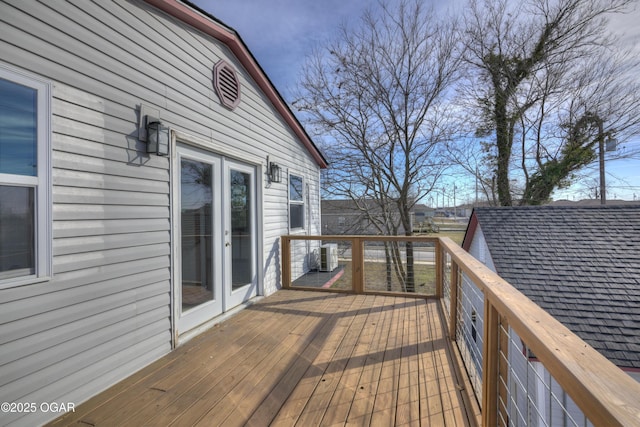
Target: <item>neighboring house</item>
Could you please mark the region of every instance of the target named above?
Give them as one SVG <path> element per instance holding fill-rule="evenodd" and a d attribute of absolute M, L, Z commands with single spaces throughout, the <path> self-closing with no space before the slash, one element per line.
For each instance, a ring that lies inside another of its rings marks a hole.
<path fill-rule="evenodd" d="M 596 207 L 601 205 L 601 199 L 584 199 L 577 201 L 573 201 L 565 199 L 561 199 L 549 203 L 550 206 L 579 206 L 581 207 L 592 206 Z M 618 206 L 623 205 L 629 206 L 640 205 L 640 201 L 634 200 L 635 201 L 613 199 L 609 199 L 606 201 L 606 205 L 614 205 Z"/>
<path fill-rule="evenodd" d="M 477 208 L 473 211 L 463 243 L 465 249 L 561 322 L 586 342 L 634 378 L 640 379 L 640 204 L 615 206 L 558 206 Z M 465 281 L 463 293 L 470 296 L 463 303 L 463 312 L 476 314 L 478 318 L 468 323 L 467 328 L 477 328 L 481 336 L 482 327 L 483 303 L 481 294 Z M 539 372 L 527 378 L 544 378 L 542 366 L 528 350 L 512 342 L 511 354 L 518 352 L 528 355 L 531 368 Z M 550 412 L 549 398 L 537 379 L 530 382 L 528 387 L 540 401 L 546 402 L 546 412 Z M 482 349 L 482 336 L 472 340 Z M 526 366 L 515 366 L 516 371 L 526 371 Z M 557 396 L 567 397 L 556 389 Z M 545 412 L 545 404 L 537 403 Z"/>
<path fill-rule="evenodd" d="M 78 404 L 171 351 L 177 345 L 258 296 L 275 292 L 280 285 L 279 235 L 294 233 L 320 234 L 320 171 L 327 163 L 234 30 L 189 3 L 171 0 L 121 0 L 104 2 L 42 2 L 0 1 L 0 316 L 0 402 L 72 402 Z M 0 424 L 38 425 L 60 414 L 38 410 L 34 413 L 0 413 Z M 161 148 L 149 154 L 147 149 L 158 136 Z"/>
<path fill-rule="evenodd" d="M 374 235 L 381 234 L 373 222 L 382 221 L 382 210 L 376 201 L 372 200 L 366 200 L 355 202 L 349 199 L 331 199 L 322 201 L 321 219 L 322 223 L 322 233 L 325 235 Z M 417 228 L 421 223 L 429 222 L 433 218 L 435 211 L 427 206 L 420 204 L 416 204 L 410 212 L 412 228 Z M 400 222 L 399 216 L 396 209 L 390 209 L 393 213 L 392 220 L 398 223 Z M 400 226 L 397 234 L 404 234 L 404 228 Z"/>

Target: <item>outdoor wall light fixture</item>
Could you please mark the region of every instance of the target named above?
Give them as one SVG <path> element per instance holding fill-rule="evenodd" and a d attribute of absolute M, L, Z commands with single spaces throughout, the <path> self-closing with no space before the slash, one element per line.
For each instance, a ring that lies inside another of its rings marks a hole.
<path fill-rule="evenodd" d="M 169 143 L 170 139 L 169 128 L 164 126 L 157 118 L 146 115 L 145 118 L 145 126 L 147 134 L 147 153 L 154 153 L 159 156 L 168 156 L 169 152 Z"/>
<path fill-rule="evenodd" d="M 281 170 L 280 166 L 274 163 L 270 162 L 268 155 L 267 158 L 267 168 L 269 180 L 270 183 L 280 183 L 282 180 Z"/>

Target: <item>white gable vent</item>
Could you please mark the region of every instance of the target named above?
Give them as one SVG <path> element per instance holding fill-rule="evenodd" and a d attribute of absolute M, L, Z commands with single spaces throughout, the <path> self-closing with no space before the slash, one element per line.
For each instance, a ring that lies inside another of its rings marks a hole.
<path fill-rule="evenodd" d="M 240 103 L 240 84 L 235 71 L 226 61 L 222 60 L 214 66 L 214 88 L 221 101 L 222 105 L 232 110 Z"/>

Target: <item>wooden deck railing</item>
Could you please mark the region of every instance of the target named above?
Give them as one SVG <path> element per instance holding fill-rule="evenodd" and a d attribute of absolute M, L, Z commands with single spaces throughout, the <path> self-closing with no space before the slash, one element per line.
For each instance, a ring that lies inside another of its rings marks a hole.
<path fill-rule="evenodd" d="M 308 241 L 317 242 L 337 241 L 350 243 L 351 287 L 341 292 L 376 293 L 381 291 L 368 289 L 365 276 L 365 242 L 403 242 L 432 243 L 434 252 L 432 261 L 435 272 L 435 288 L 433 294 L 419 295 L 410 292 L 404 295 L 443 298 L 443 283 L 447 282 L 447 319 L 450 338 L 455 342 L 458 329 L 461 285 L 459 279 L 463 276 L 481 291 L 484 301 L 482 340 L 482 387 L 481 392 L 482 426 L 493 426 L 504 424 L 508 416 L 499 400 L 505 398 L 507 380 L 504 368 L 504 328 L 512 330 L 526 343 L 527 347 L 575 403 L 590 422 L 597 426 L 625 426 L 640 425 L 640 384 L 599 353 L 540 307 L 448 238 L 364 236 L 283 236 L 281 240 L 282 258 L 282 284 L 284 288 L 297 288 L 292 283 L 291 265 L 299 262 L 296 254 L 292 255 L 291 241 Z M 447 267 L 447 277 L 445 277 L 445 263 Z"/>
<path fill-rule="evenodd" d="M 345 280 L 350 284 L 337 290 L 358 293 L 376 293 L 380 292 L 372 287 L 367 288 L 364 283 L 371 282 L 371 278 L 365 278 L 366 262 L 371 265 L 381 261 L 381 255 L 365 257 L 365 245 L 379 245 L 392 244 L 396 250 L 407 251 L 404 245 L 408 242 L 416 246 L 428 246 L 427 250 L 437 259 L 432 259 L 430 268 L 433 274 L 432 292 L 402 293 L 406 296 L 441 296 L 441 288 L 436 285 L 442 283 L 442 261 L 438 258 L 442 253 L 438 249 L 438 239 L 433 237 L 403 236 L 347 236 L 343 235 L 321 236 L 289 235 L 281 237 L 282 253 L 282 281 L 283 287 L 288 289 L 297 287 L 292 277 L 291 267 L 292 263 L 292 241 L 316 242 L 316 251 L 321 242 L 339 242 L 344 249 L 346 245 L 348 252 L 350 277 Z M 415 247 L 413 256 L 416 266 L 421 265 L 419 248 Z M 366 249 L 371 252 L 371 246 Z M 303 255 L 307 255 L 307 250 Z"/>

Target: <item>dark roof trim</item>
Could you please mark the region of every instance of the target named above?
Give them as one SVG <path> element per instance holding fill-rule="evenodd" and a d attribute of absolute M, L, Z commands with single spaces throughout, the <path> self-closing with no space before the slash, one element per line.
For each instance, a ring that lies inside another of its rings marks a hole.
<path fill-rule="evenodd" d="M 268 98 L 314 159 L 321 168 L 326 168 L 328 163 L 274 86 L 242 40 L 236 31 L 224 24 L 219 20 L 191 3 L 187 1 L 169 0 L 143 0 L 149 4 L 202 32 L 224 43 L 234 54 Z"/>
<path fill-rule="evenodd" d="M 478 226 L 478 219 L 474 209 L 471 215 L 468 226 L 463 239 L 462 247 L 468 252 L 470 249 L 472 240 L 473 240 L 476 230 Z"/>

